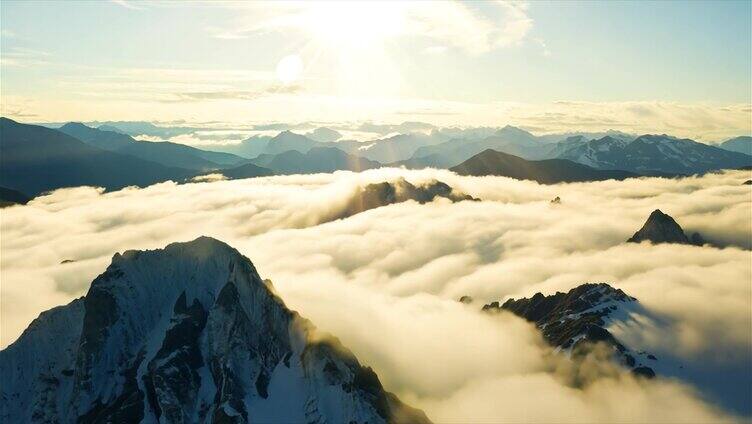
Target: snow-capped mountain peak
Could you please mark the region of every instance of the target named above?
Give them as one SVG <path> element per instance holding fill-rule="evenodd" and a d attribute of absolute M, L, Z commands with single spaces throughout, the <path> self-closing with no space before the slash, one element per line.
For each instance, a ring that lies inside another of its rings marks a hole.
<path fill-rule="evenodd" d="M 583 143 L 560 143 L 552 153 L 561 159 L 566 159 L 601 169 L 618 169 L 641 173 L 666 173 L 689 174 L 724 168 L 737 168 L 752 163 L 752 157 L 687 139 L 680 139 L 666 135 L 643 135 L 634 139 L 608 136 Z"/>
<path fill-rule="evenodd" d="M 2 420 L 21 417 L 24 422 L 369 422 L 392 422 L 398 417 L 409 417 L 410 421 L 427 422 L 425 415 L 402 404 L 395 396 L 384 391 L 374 371 L 360 365 L 355 357 L 330 336 L 316 335 L 314 326 L 287 308 L 271 289 L 271 282 L 261 280 L 252 263 L 229 245 L 205 236 L 188 243 L 172 243 L 162 250 L 130 251 L 115 255 L 108 269 L 94 280 L 86 297 L 42 314 L 16 342 L 0 353 Z"/>
<path fill-rule="evenodd" d="M 655 374 L 652 368 L 658 359 L 653 355 L 642 351 L 634 351 L 614 337 L 611 331 L 630 325 L 636 316 L 645 314 L 635 298 L 605 283 L 589 283 L 578 286 L 566 293 L 559 292 L 549 297 L 537 292 L 532 298 L 509 299 L 502 304 L 493 302 L 484 306 L 483 311 L 490 312 L 508 311 L 534 323 L 540 330 L 544 338 L 559 352 L 572 355 L 594 343 L 603 343 L 612 348 L 614 359 L 637 375 L 652 378 Z"/>

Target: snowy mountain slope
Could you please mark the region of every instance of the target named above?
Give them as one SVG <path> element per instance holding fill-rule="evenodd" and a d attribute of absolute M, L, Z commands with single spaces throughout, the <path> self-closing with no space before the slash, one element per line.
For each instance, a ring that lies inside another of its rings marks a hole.
<path fill-rule="evenodd" d="M 589 139 L 582 135 L 578 135 L 569 137 L 552 145 L 549 150 L 545 155 L 546 158 L 556 158 L 569 150 L 583 145 L 588 143 Z"/>
<path fill-rule="evenodd" d="M 586 140 L 599 139 L 608 136 L 618 139 L 623 139 L 627 141 L 633 140 L 638 136 L 635 135 L 616 130 L 608 130 L 600 132 L 575 132 L 557 133 L 538 136 L 538 138 L 541 142 L 555 144 L 559 143 L 568 139 L 581 137 Z"/>
<path fill-rule="evenodd" d="M 631 141 L 621 138 L 607 137 L 582 143 L 577 143 L 556 157 L 570 160 L 600 169 L 618 169 L 642 173 L 659 172 L 677 174 L 690 174 L 728 168 L 736 168 L 752 164 L 752 157 L 737 152 L 733 152 L 687 139 L 680 139 L 664 135 L 643 135 Z"/>
<path fill-rule="evenodd" d="M 412 160 L 434 155 L 441 157 L 444 162 L 456 165 L 488 149 L 494 150 L 528 159 L 536 159 L 544 157 L 551 148 L 550 145 L 540 142 L 536 136 L 524 130 L 510 126 L 505 126 L 490 136 L 482 139 L 453 139 L 437 145 L 420 147 L 413 153 Z"/>
<path fill-rule="evenodd" d="M 395 396 L 384 391 L 374 371 L 359 364 L 356 358 L 333 338 L 316 334 L 313 325 L 288 309 L 272 290 L 270 281 L 262 281 L 250 261 L 228 245 L 204 236 L 189 243 L 174 243 L 159 251 L 129 251 L 115 255 L 108 269 L 94 280 L 87 296 L 41 314 L 16 342 L 0 353 L 0 422 L 138 422 L 201 423 L 286 422 L 330 423 L 365 422 L 429 422 L 423 413 L 403 405 Z"/>
<path fill-rule="evenodd" d="M 566 149 L 556 157 L 562 159 L 568 159 L 586 165 L 597 168 L 606 169 L 620 169 L 622 158 L 620 151 L 630 142 L 608 136 L 603 138 L 595 140 L 579 140 L 571 142 L 569 145 L 559 145 Z"/>
<path fill-rule="evenodd" d="M 646 315 L 635 298 L 628 296 L 621 290 L 604 283 L 598 284 L 583 284 L 565 293 L 558 292 L 550 297 L 537 292 L 532 298 L 509 299 L 501 305 L 496 301 L 484 306 L 483 311 L 490 312 L 508 311 L 536 324 L 546 340 L 559 351 L 571 355 L 576 355 L 580 349 L 584 349 L 591 343 L 602 342 L 611 347 L 616 361 L 639 375 L 646 377 L 656 376 L 653 368 L 658 360 L 654 355 L 641 351 L 633 351 L 614 337 L 610 330 L 614 327 L 628 325 L 639 315 Z"/>
<path fill-rule="evenodd" d="M 752 372 L 752 363 L 746 358 L 727 362 L 714 360 L 713 355 L 696 357 L 688 356 L 669 344 L 656 344 L 655 340 L 667 338 L 679 331 L 676 321 L 648 310 L 639 300 L 605 283 L 579 285 L 566 293 L 559 292 L 547 296 L 537 292 L 532 298 L 508 299 L 503 304 L 493 302 L 484 306 L 483 311 L 491 313 L 510 312 L 535 324 L 546 341 L 559 353 L 575 359 L 591 350 L 593 343 L 599 342 L 611 349 L 613 362 L 639 376 L 678 379 L 692 386 L 712 401 L 746 416 L 751 415 L 749 400 L 752 395 L 752 386 L 745 384 Z"/>

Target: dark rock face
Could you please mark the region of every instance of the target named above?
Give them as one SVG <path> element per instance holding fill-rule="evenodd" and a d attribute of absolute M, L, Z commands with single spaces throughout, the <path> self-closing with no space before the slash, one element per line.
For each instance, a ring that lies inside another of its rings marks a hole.
<path fill-rule="evenodd" d="M 744 182 L 743 185 L 752 185 L 752 180 L 748 180 Z"/>
<path fill-rule="evenodd" d="M 696 232 L 694 233 L 693 233 L 690 239 L 691 244 L 699 246 L 706 244 L 706 242 L 702 236 L 698 233 Z"/>
<path fill-rule="evenodd" d="M 571 182 L 601 181 L 612 179 L 621 180 L 637 176 L 636 174 L 626 171 L 606 169 L 597 169 L 566 159 L 552 159 L 536 161 L 529 161 L 517 156 L 488 149 L 449 169 L 461 175 L 478 176 L 494 175 L 508 177 L 521 180 L 531 180 L 543 184 L 553 184 Z"/>
<path fill-rule="evenodd" d="M 27 203 L 31 200 L 30 198 L 19 191 L 3 187 L 0 187 L 0 208 L 14 205 L 18 204 L 23 205 Z"/>
<path fill-rule="evenodd" d="M 561 200 L 559 196 L 557 196 L 549 202 L 552 204 L 561 204 Z"/>
<path fill-rule="evenodd" d="M 199 344 L 199 338 L 205 327 L 208 313 L 196 299 L 188 308 L 184 291 L 175 303 L 169 329 L 166 332 L 162 345 L 157 353 L 147 366 L 148 372 L 143 378 L 149 401 L 158 419 L 163 415 L 168 422 L 188 422 L 194 414 L 201 381 L 198 371 L 204 364 Z"/>
<path fill-rule="evenodd" d="M 456 191 L 450 186 L 440 181 L 434 180 L 425 184 L 416 186 L 402 178 L 395 181 L 369 184 L 357 191 L 343 211 L 331 220 L 345 218 L 365 211 L 392 204 L 413 200 L 422 204 L 430 202 L 441 197 L 456 202 L 465 200 L 478 201 L 476 198 Z"/>
<path fill-rule="evenodd" d="M 598 284 L 584 284 L 564 293 L 559 292 L 549 297 L 537 292 L 532 298 L 510 299 L 500 305 L 497 301 L 484 306 L 483 311 L 491 313 L 509 311 L 535 324 L 541 331 L 545 340 L 558 349 L 576 355 L 594 343 L 601 342 L 611 347 L 618 362 L 642 376 L 649 376 L 653 371 L 643 363 L 647 357 L 645 352 L 633 353 L 613 336 L 607 329 L 607 320 L 621 308 L 636 305 L 636 299 L 627 295 L 621 290 L 604 283 Z"/>
<path fill-rule="evenodd" d="M 143 360 L 143 356 L 139 356 L 132 365 L 122 372 L 120 376 L 124 381 L 123 388 L 120 394 L 113 400 L 104 402 L 100 399 L 96 400 L 90 409 L 78 417 L 77 422 L 82 423 L 139 422 L 144 418 L 144 409 L 143 407 L 144 395 L 138 388 L 136 376 L 137 370 Z"/>
<path fill-rule="evenodd" d="M 656 208 L 651 214 L 646 222 L 641 229 L 634 234 L 627 242 L 639 243 L 643 241 L 649 241 L 656 244 L 661 243 L 667 243 L 690 244 L 701 245 L 705 243 L 702 237 L 696 232 L 692 237 L 692 239 L 688 238 L 679 224 L 670 216 Z"/>
<path fill-rule="evenodd" d="M 462 296 L 457 300 L 461 303 L 465 304 L 469 304 L 473 302 L 473 298 L 470 296 L 465 295 L 463 296 Z"/>
<path fill-rule="evenodd" d="M 77 391 L 82 392 L 90 390 L 92 386 L 90 371 L 93 363 L 97 361 L 98 353 L 104 349 L 108 339 L 110 327 L 116 323 L 119 314 L 119 310 L 116 299 L 107 291 L 102 289 L 93 283 L 91 288 L 84 300 L 85 313 L 83 319 L 83 324 L 75 366 L 74 385 Z M 112 266 L 95 280 L 105 282 L 120 276 L 122 272 L 116 267 Z"/>
<path fill-rule="evenodd" d="M 233 168 L 221 170 L 221 174 L 230 179 L 242 179 L 275 175 L 272 170 L 258 166 L 252 163 L 248 163 Z M 211 171 L 212 173 L 216 171 Z"/>

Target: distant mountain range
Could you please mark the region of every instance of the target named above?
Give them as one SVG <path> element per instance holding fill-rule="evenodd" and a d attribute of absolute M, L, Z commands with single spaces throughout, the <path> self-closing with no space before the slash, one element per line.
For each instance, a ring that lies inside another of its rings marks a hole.
<path fill-rule="evenodd" d="M 92 283 L 86 296 L 41 314 L 15 342 L 0 352 L 0 396 L 4 405 L 0 413 L 1 422 L 170 423 L 399 423 L 430 424 L 425 414 L 402 403 L 394 394 L 385 391 L 375 371 L 360 364 L 357 358 L 334 337 L 318 332 L 313 324 L 289 309 L 273 290 L 271 281 L 261 279 L 251 261 L 229 246 L 214 239 L 203 237 L 187 243 L 174 243 L 161 250 L 129 251 L 114 256 L 111 264 Z"/>
<path fill-rule="evenodd" d="M 567 160 L 559 159 L 553 159 L 537 161 L 529 161 L 516 156 L 489 149 L 487 149 L 464 162 L 449 169 L 461 175 L 482 176 L 492 175 L 508 177 L 523 180 L 530 180 L 545 184 L 554 184 L 564 182 L 572 182 L 595 181 L 614 179 L 619 180 L 639 176 L 631 172 L 614 170 L 599 170 Z"/>
<path fill-rule="evenodd" d="M 202 171 L 238 166 L 249 161 L 245 158 L 227 153 L 214 152 L 201 150 L 182 144 L 167 142 L 157 142 L 137 141 L 130 136 L 122 133 L 93 128 L 80 123 L 67 123 L 58 130 L 78 139 L 94 147 L 114 152 L 133 156 L 167 166 Z"/>
<path fill-rule="evenodd" d="M 608 136 L 600 139 L 574 143 L 571 148 L 557 156 L 561 159 L 567 159 L 599 169 L 615 169 L 647 174 L 655 171 L 664 173 L 685 174 L 703 173 L 712 170 L 736 168 L 752 164 L 752 156 L 693 141 L 688 139 L 680 139 L 665 135 L 643 135 L 631 141 Z"/>
<path fill-rule="evenodd" d="M 510 154 L 529 160 L 566 159 L 598 169 L 628 171 L 650 176 L 683 175 L 751 165 L 752 150 L 751 137 L 738 137 L 716 146 L 663 135 L 634 135 L 616 131 L 594 132 L 576 132 L 538 136 L 517 127 L 507 126 L 500 129 L 484 128 L 458 129 L 454 128 L 434 129 L 429 133 L 413 133 L 399 134 L 385 138 L 361 142 L 341 139 L 341 134 L 329 128 L 320 128 L 305 134 L 283 131 L 274 137 L 254 136 L 238 144 L 208 147 L 252 159 L 265 155 L 274 155 L 294 150 L 304 154 L 316 147 L 336 148 L 344 152 L 377 162 L 384 166 L 402 166 L 412 169 L 429 167 L 450 168 L 488 149 Z M 728 154 L 730 150 L 747 156 Z M 257 165 L 264 166 L 263 162 L 255 161 Z"/>
<path fill-rule="evenodd" d="M 150 122 L 140 121 L 104 121 L 102 122 L 90 122 L 88 126 L 95 126 L 99 129 L 106 131 L 111 131 L 123 133 L 134 137 L 139 136 L 146 136 L 157 137 L 163 139 L 168 139 L 175 136 L 191 133 L 201 128 L 174 126 L 158 126 Z"/>
<path fill-rule="evenodd" d="M 740 136 L 728 140 L 720 144 L 719 147 L 727 150 L 745 154 L 752 155 L 752 137 L 748 136 Z"/>
<path fill-rule="evenodd" d="M 195 175 L 194 171 L 164 165 L 132 156 L 101 149 L 89 145 L 60 131 L 34 125 L 21 124 L 6 118 L 0 118 L 0 186 L 10 188 L 32 197 L 44 192 L 58 188 L 86 185 L 100 186 L 112 190 L 132 185 L 144 186 L 167 180 L 180 181 Z"/>
<path fill-rule="evenodd" d="M 242 179 L 260 177 L 275 175 L 273 171 L 267 168 L 261 167 L 253 163 L 247 163 L 237 167 L 225 169 L 218 171 L 210 172 L 213 173 L 219 173 L 229 179 Z"/>
<path fill-rule="evenodd" d="M 419 133 L 401 134 L 369 142 L 343 140 L 337 131 L 322 127 L 305 135 L 283 130 L 275 137 L 254 136 L 238 144 L 211 147 L 220 151 L 208 151 L 177 143 L 137 141 L 126 133 L 152 129 L 154 133 L 167 134 L 167 129 L 146 123 L 129 123 L 127 132 L 120 123 L 104 123 L 97 129 L 78 123 L 68 123 L 56 129 L 19 123 L 2 117 L 2 126 L 0 184 L 30 197 L 55 188 L 83 185 L 101 186 L 110 190 L 132 185 L 147 185 L 166 180 L 183 181 L 198 175 L 219 172 L 229 178 L 248 178 L 278 174 L 319 173 L 341 170 L 360 171 L 386 166 L 416 169 L 430 167 L 448 169 L 467 175 L 500 175 L 549 183 L 629 178 L 636 175 L 665 176 L 685 175 L 729 168 L 734 169 L 752 166 L 752 156 L 732 150 L 745 150 L 751 137 L 740 137 L 727 141 L 718 147 L 663 135 L 634 136 L 613 131 L 605 133 L 572 133 L 562 140 L 556 135 L 537 136 L 516 127 L 468 129 L 435 129 L 428 134 Z M 175 128 L 176 133 L 187 129 Z"/>
<path fill-rule="evenodd" d="M 256 165 L 270 169 L 276 174 L 294 174 L 327 173 L 339 170 L 362 171 L 381 167 L 381 163 L 347 153 L 334 147 L 314 147 L 303 153 L 297 150 L 291 150 L 276 154 L 264 154 L 250 161 Z"/>
<path fill-rule="evenodd" d="M 422 147 L 427 146 L 432 146 L 445 140 L 446 138 L 440 134 L 433 134 L 412 133 L 408 134 L 400 134 L 392 136 L 388 138 L 362 143 L 358 153 L 366 158 L 384 163 L 389 163 L 411 158 L 416 151 Z"/>
<path fill-rule="evenodd" d="M 234 154 L 249 159 L 253 159 L 263 155 L 273 155 L 290 151 L 297 151 L 301 153 L 305 153 L 313 147 L 323 143 L 318 142 L 303 135 L 294 133 L 286 130 L 273 137 L 267 136 L 253 136 L 236 144 L 220 145 L 211 148 L 220 151 Z"/>
<path fill-rule="evenodd" d="M 432 157 L 447 163 L 458 164 L 487 149 L 491 149 L 530 159 L 539 158 L 545 156 L 546 151 L 550 149 L 550 145 L 539 141 L 533 134 L 518 128 L 510 126 L 506 126 L 490 136 L 479 140 L 453 139 L 434 146 L 429 146 L 418 148 L 411 159 L 417 159 L 427 157 Z"/>

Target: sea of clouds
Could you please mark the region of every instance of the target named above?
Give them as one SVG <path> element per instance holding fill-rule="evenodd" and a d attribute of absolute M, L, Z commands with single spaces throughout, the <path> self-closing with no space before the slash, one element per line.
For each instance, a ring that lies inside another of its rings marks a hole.
<path fill-rule="evenodd" d="M 263 278 L 269 278 L 288 306 L 338 338 L 364 363 L 374 368 L 387 388 L 412 405 L 424 409 L 434 422 L 569 421 L 693 422 L 732 421 L 751 414 L 752 341 L 752 187 L 741 183 L 750 178 L 749 171 L 734 171 L 680 179 L 649 178 L 548 186 L 498 177 L 460 177 L 448 171 L 381 169 L 366 172 L 287 176 L 228 181 L 210 179 L 187 184 L 165 183 L 107 193 L 92 187 L 63 189 L 0 212 L 0 314 L 0 346 L 8 346 L 40 312 L 84 295 L 91 281 L 105 269 L 114 253 L 130 249 L 152 249 L 206 235 L 225 241 L 251 259 Z M 594 281 L 608 282 L 638 299 L 647 313 L 614 333 L 634 350 L 646 350 L 687 370 L 683 378 L 636 379 L 593 354 L 580 365 L 552 352 L 532 325 L 510 314 L 488 315 L 479 311 L 483 303 L 542 292 L 548 295 Z M 415 184 L 437 179 L 482 200 L 453 203 L 445 199 L 422 205 L 412 201 L 379 208 L 334 221 L 359 189 L 370 182 L 392 181 L 402 177 Z M 656 207 L 674 217 L 687 233 L 698 232 L 710 243 L 704 246 L 624 244 Z M 463 294 L 476 300 L 469 306 L 456 301 Z M 549 202 L 559 195 L 561 204 Z"/>

